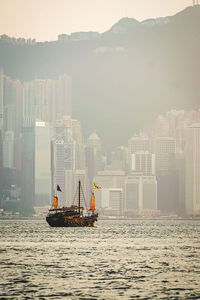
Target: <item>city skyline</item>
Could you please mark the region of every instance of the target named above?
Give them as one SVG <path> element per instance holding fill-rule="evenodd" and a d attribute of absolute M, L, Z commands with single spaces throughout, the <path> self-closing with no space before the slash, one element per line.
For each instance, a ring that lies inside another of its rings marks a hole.
<path fill-rule="evenodd" d="M 126 17 L 135 19 L 141 21 L 152 18 L 157 18 L 170 16 L 175 14 L 193 4 L 192 0 L 186 0 L 164 1 L 154 0 L 150 1 L 144 0 L 138 0 L 134 1 L 130 0 L 118 0 L 116 4 L 115 0 L 105 1 L 95 0 L 97 1 L 86 0 L 82 1 L 78 0 L 74 1 L 70 0 L 67 1 L 63 0 L 49 2 L 48 0 L 39 1 L 25 0 L 18 0 L 14 1 L 8 0 L 0 0 L 0 25 L 1 30 L 0 35 L 5 34 L 17 38 L 21 37 L 26 39 L 30 38 L 34 38 L 38 41 L 47 41 L 56 40 L 58 35 L 63 33 L 68 34 L 81 31 L 96 31 L 101 33 L 106 31 L 122 18 Z"/>
<path fill-rule="evenodd" d="M 79 179 L 83 182 L 84 193 L 89 200 L 90 189 L 94 182 L 102 188 L 102 193 L 97 193 L 97 202 L 100 214 L 126 217 L 141 216 L 152 216 L 176 214 L 181 216 L 185 215 L 199 215 L 199 194 L 194 192 L 199 189 L 199 164 L 198 166 L 200 115 L 200 110 L 177 110 L 173 109 L 156 117 L 152 125 L 145 129 L 141 128 L 140 133 L 132 135 L 123 145 L 112 149 L 111 158 L 109 158 L 108 151 L 101 141 L 101 136 L 94 130 L 84 142 L 83 133 L 80 121 L 73 119 L 71 115 L 72 89 L 70 76 L 64 74 L 53 80 L 40 80 L 36 79 L 23 84 L 4 75 L 1 70 L 1 79 L 3 86 L 3 170 L 18 170 L 22 180 L 22 185 L 11 184 L 11 194 L 15 193 L 19 197 L 21 189 L 21 202 L 31 207 L 36 206 L 48 205 L 49 201 L 55 193 L 55 188 L 58 183 L 61 188 L 62 192 L 59 196 L 59 205 L 71 205 L 76 184 Z M 2 200 L 3 208 L 7 200 L 3 195 Z"/>

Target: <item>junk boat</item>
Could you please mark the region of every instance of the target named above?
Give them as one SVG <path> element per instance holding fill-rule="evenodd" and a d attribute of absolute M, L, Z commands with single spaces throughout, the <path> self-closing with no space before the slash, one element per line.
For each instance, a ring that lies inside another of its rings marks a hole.
<path fill-rule="evenodd" d="M 52 227 L 93 227 L 95 222 L 98 218 L 98 213 L 95 212 L 95 197 L 93 191 L 92 194 L 90 208 L 85 214 L 84 211 L 84 207 L 79 203 L 81 202 L 80 198 L 82 189 L 80 180 L 78 183 L 78 205 L 72 205 L 69 207 L 65 207 L 59 208 L 58 205 L 58 197 L 54 195 L 54 207 L 49 209 L 49 211 L 46 217 L 46 220 L 48 224 Z M 57 190 L 61 191 L 60 187 L 58 186 L 57 185 Z"/>

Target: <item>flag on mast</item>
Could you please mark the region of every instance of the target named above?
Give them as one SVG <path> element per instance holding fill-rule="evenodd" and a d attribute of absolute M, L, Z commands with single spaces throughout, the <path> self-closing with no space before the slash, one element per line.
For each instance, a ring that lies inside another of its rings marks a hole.
<path fill-rule="evenodd" d="M 93 184 L 93 189 L 100 189 L 102 188 L 94 183 Z"/>
<path fill-rule="evenodd" d="M 57 185 L 57 191 L 63 192 L 62 191 L 59 185 Z"/>

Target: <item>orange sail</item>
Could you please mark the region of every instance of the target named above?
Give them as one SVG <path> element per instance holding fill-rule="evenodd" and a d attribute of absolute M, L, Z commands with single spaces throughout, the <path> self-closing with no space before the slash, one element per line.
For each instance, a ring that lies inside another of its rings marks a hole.
<path fill-rule="evenodd" d="M 91 203 L 90 206 L 90 210 L 94 211 L 95 209 L 95 197 L 93 191 L 92 193 Z"/>
<path fill-rule="evenodd" d="M 54 209 L 57 209 L 58 207 L 58 197 L 56 196 L 54 196 Z"/>

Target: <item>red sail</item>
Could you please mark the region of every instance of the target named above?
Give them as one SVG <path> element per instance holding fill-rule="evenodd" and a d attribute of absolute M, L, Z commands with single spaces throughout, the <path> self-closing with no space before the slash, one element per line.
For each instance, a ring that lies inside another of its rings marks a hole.
<path fill-rule="evenodd" d="M 58 207 L 58 197 L 56 196 L 54 196 L 54 209 L 57 209 Z"/>
<path fill-rule="evenodd" d="M 95 197 L 93 191 L 92 193 L 91 203 L 90 206 L 90 210 L 94 211 L 95 209 Z"/>

